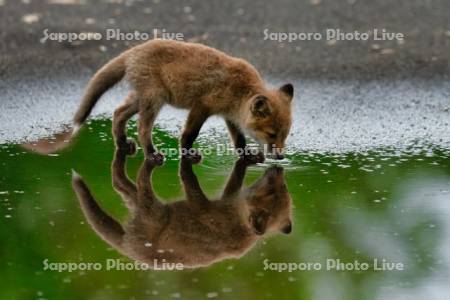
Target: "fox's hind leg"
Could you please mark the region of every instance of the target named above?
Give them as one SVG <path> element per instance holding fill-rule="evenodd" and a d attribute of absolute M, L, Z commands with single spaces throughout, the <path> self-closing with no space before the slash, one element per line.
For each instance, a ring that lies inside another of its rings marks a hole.
<path fill-rule="evenodd" d="M 138 112 L 139 108 L 137 98 L 135 92 L 131 92 L 121 106 L 115 110 L 113 118 L 113 134 L 115 142 L 117 148 L 125 152 L 126 154 L 131 155 L 135 154 L 136 150 L 136 146 L 135 142 L 131 139 L 127 139 L 126 132 L 126 125 L 128 120 L 134 115 Z"/>
<path fill-rule="evenodd" d="M 199 162 L 201 158 L 201 155 L 199 151 L 192 148 L 193 144 L 195 140 L 198 136 L 201 128 L 204 123 L 210 115 L 208 111 L 199 107 L 193 107 L 190 112 L 187 120 L 180 140 L 182 155 L 186 158 L 190 159 L 195 162 Z"/>
<path fill-rule="evenodd" d="M 136 186 L 128 177 L 126 173 L 126 161 L 127 153 L 123 150 L 118 147 L 115 151 L 114 159 L 111 167 L 112 171 L 112 184 L 114 188 L 122 197 L 126 205 L 130 211 L 134 212 L 136 208 L 137 196 L 137 190 Z"/>

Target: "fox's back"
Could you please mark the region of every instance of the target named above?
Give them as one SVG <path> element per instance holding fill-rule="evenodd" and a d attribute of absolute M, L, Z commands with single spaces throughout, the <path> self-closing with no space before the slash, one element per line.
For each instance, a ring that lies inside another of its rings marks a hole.
<path fill-rule="evenodd" d="M 202 209 L 193 208 L 190 204 L 185 201 L 176 202 L 171 205 L 171 220 L 162 235 L 160 240 L 166 247 L 174 249 L 181 256 L 186 255 L 188 260 L 191 253 L 196 253 L 196 256 L 211 259 L 223 256 L 221 255 L 235 256 L 244 252 L 253 244 L 255 237 L 243 223 L 240 216 L 233 206 L 229 205 L 222 205 L 217 201 L 210 202 L 208 206 Z"/>
<path fill-rule="evenodd" d="M 230 97 L 229 93 L 235 83 L 240 86 L 248 83 L 261 81 L 259 74 L 253 66 L 243 60 L 228 55 L 216 49 L 204 45 L 167 40 L 152 40 L 129 50 L 129 80 L 136 85 L 147 84 L 150 89 L 152 84 L 159 84 L 170 92 L 170 96 L 167 102 L 175 107 L 190 108 L 198 101 L 202 101 L 209 109 L 220 111 L 229 105 Z"/>

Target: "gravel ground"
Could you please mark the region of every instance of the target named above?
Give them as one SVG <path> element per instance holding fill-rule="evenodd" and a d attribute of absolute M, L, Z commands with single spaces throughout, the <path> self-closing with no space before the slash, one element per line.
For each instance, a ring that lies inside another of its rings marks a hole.
<path fill-rule="evenodd" d="M 420 79 L 406 80 L 374 80 L 370 81 L 317 79 L 293 81 L 294 85 L 302 88 L 295 98 L 293 111 L 295 120 L 286 144 L 291 152 L 303 151 L 340 153 L 353 152 L 364 152 L 369 150 L 390 149 L 407 152 L 416 148 L 426 152 L 436 147 L 450 151 L 450 87 L 445 81 Z M 23 81 L 26 89 L 4 87 L 6 81 L 0 82 L 0 89 L 5 100 L 0 102 L 0 125 L 0 143 L 18 143 L 28 140 L 35 140 L 61 130 L 64 124 L 70 124 L 89 76 L 79 78 L 55 76 L 51 78 L 42 78 Z M 186 111 L 172 108 L 166 106 L 158 116 L 157 125 L 175 137 L 179 136 L 187 116 Z M 113 111 L 125 97 L 127 89 L 126 84 L 121 84 L 104 95 L 93 110 L 92 117 L 112 116 Z M 200 140 L 208 144 L 217 145 L 216 140 L 228 141 L 224 120 L 215 117 L 208 120 L 202 129 Z M 272 78 L 268 81 L 274 85 L 280 85 L 281 79 Z"/>

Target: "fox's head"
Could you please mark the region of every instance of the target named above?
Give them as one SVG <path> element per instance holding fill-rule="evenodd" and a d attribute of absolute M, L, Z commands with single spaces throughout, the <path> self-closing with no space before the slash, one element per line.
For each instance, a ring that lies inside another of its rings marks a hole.
<path fill-rule="evenodd" d="M 282 159 L 285 142 L 290 130 L 292 120 L 291 109 L 291 104 L 293 97 L 294 89 L 292 84 L 286 84 L 278 89 L 269 91 L 263 94 L 259 94 L 254 96 L 250 99 L 249 112 L 245 121 L 245 127 L 249 135 L 256 139 L 260 144 L 265 146 L 269 154 L 276 159 Z"/>
<path fill-rule="evenodd" d="M 279 231 L 286 234 L 290 233 L 292 229 L 291 212 L 291 198 L 286 185 L 282 168 L 278 166 L 274 166 L 266 170 L 265 175 L 248 188 L 247 201 L 249 208 L 249 222 L 254 231 L 258 236 L 266 233 Z"/>

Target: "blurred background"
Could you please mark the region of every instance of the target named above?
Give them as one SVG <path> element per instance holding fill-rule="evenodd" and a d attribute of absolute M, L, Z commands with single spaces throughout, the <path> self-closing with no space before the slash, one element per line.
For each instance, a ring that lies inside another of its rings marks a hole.
<path fill-rule="evenodd" d="M 450 2 L 445 0 L 329 0 L 231 1 L 186 1 L 164 0 L 143 1 L 133 0 L 27 0 L 15 1 L 1 0 L 0 5 L 1 21 L 0 68 L 2 75 L 12 75 L 19 71 L 24 73 L 39 72 L 43 69 L 54 72 L 66 72 L 70 69 L 87 68 L 94 70 L 116 54 L 139 42 L 133 41 L 82 41 L 75 43 L 39 42 L 46 28 L 51 32 L 103 32 L 108 28 L 118 28 L 125 32 L 151 32 L 156 29 L 183 34 L 187 41 L 201 42 L 237 56 L 247 59 L 265 74 L 278 75 L 326 76 L 335 78 L 352 77 L 377 78 L 381 76 L 428 76 L 447 74 L 449 70 L 450 32 Z M 405 34 L 405 42 L 389 41 L 315 41 L 284 43 L 265 41 L 263 31 L 268 28 L 270 32 L 323 32 L 328 28 L 336 28 L 346 32 L 358 31 L 362 32 L 371 31 L 376 28 Z"/>

